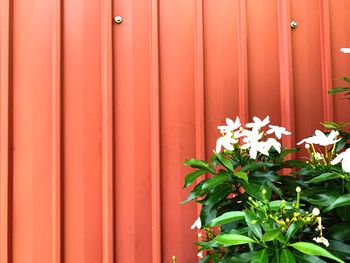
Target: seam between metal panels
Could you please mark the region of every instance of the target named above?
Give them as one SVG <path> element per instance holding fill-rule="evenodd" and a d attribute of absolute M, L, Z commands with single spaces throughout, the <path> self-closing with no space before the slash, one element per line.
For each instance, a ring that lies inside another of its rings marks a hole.
<path fill-rule="evenodd" d="M 328 121 L 333 120 L 334 116 L 333 107 L 333 97 L 328 94 L 328 90 L 332 88 L 332 77 L 331 54 L 331 49 L 330 28 L 329 5 L 329 0 L 320 0 L 320 25 L 321 59 L 322 74 L 323 108 L 323 117 L 324 121 Z"/>
<path fill-rule="evenodd" d="M 247 32 L 246 9 L 246 0 L 239 0 L 235 2 L 236 6 L 235 7 L 237 20 L 237 30 L 238 52 L 238 79 L 239 101 L 239 115 L 241 119 L 242 123 L 247 123 L 249 118 L 249 101 L 248 95 L 249 97 L 248 86 L 248 63 L 247 44 L 248 46 L 247 39 Z"/>
<path fill-rule="evenodd" d="M 61 12 L 61 0 L 53 0 L 52 11 L 53 15 L 52 24 L 52 231 L 52 263 L 61 263 L 61 188 L 61 93 L 61 46 L 61 35 L 62 37 L 61 26 L 62 21 Z"/>
<path fill-rule="evenodd" d="M 114 248 L 114 197 L 113 144 L 113 132 L 114 128 L 113 121 L 113 58 L 112 21 L 112 0 L 102 0 L 101 17 L 101 61 L 101 89 L 102 125 L 102 131 L 101 135 L 102 139 L 102 222 L 103 252 L 102 250 L 103 263 L 112 263 L 115 261 Z"/>
<path fill-rule="evenodd" d="M 205 160 L 205 105 L 204 76 L 204 40 L 203 33 L 204 35 L 203 6 L 203 0 L 197 0 L 195 3 L 195 128 L 196 150 L 196 158 L 203 160 Z M 197 211 L 198 216 L 201 210 L 201 205 L 198 203 L 196 207 Z M 196 179 L 197 183 L 199 183 L 201 179 Z"/>
<path fill-rule="evenodd" d="M 151 177 L 152 207 L 152 263 L 161 263 L 161 188 L 161 168 L 160 145 L 161 145 L 160 138 L 160 100 L 159 69 L 159 4 L 158 0 L 151 0 L 150 3 L 150 55 L 151 79 Z"/>
<path fill-rule="evenodd" d="M 293 133 L 295 132 L 294 107 L 293 75 L 292 62 L 292 48 L 291 39 L 290 16 L 290 0 L 286 0 L 277 2 L 278 8 L 278 26 L 279 48 L 279 56 L 280 78 L 280 97 L 281 119 L 281 124 L 288 130 Z M 283 143 L 287 147 L 293 147 L 294 143 L 293 136 L 284 137 Z"/>
<path fill-rule="evenodd" d="M 9 263 L 9 162 L 9 92 L 10 86 L 9 82 L 10 74 L 10 0 L 4 0 L 1 2 L 2 6 L 1 36 L 2 34 L 1 65 L 1 79 L 0 94 L 1 106 L 0 113 L 1 111 L 0 120 L 0 193 L 1 191 L 0 200 L 0 261 L 4 263 Z"/>

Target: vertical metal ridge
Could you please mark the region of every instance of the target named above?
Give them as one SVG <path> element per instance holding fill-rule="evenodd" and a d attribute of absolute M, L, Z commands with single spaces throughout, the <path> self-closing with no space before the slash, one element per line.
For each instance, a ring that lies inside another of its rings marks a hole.
<path fill-rule="evenodd" d="M 203 18 L 203 4 L 202 0 L 196 0 L 195 17 L 195 68 L 195 126 L 196 148 L 196 158 L 204 160 L 205 158 L 205 103 L 204 98 L 205 94 L 204 89 L 204 40 L 203 33 L 204 35 Z"/>
<path fill-rule="evenodd" d="M 113 146 L 113 71 L 112 22 L 112 0 L 102 0 L 101 27 L 101 50 L 102 70 L 101 74 L 102 86 L 102 214 L 103 251 L 103 263 L 112 263 L 115 261 L 114 248 L 114 197 Z"/>
<path fill-rule="evenodd" d="M 151 89 L 151 170 L 152 214 L 152 263 L 160 263 L 162 251 L 161 250 L 161 177 L 160 136 L 160 91 L 159 60 L 159 5 L 158 0 L 150 0 L 150 65 L 151 73 L 150 71 Z"/>
<path fill-rule="evenodd" d="M 7 263 L 9 262 L 9 95 L 10 63 L 10 0 L 1 0 L 2 7 L 1 36 L 2 34 L 1 57 L 1 75 L 0 98 L 1 103 L 0 116 L 0 262 Z"/>
<path fill-rule="evenodd" d="M 249 118 L 249 113 L 248 90 L 248 68 L 247 33 L 246 8 L 246 0 L 237 0 L 235 2 L 236 6 L 235 6 L 237 21 L 237 29 L 238 51 L 238 79 L 239 101 L 239 115 L 241 119 L 242 123 L 247 123 Z"/>
<path fill-rule="evenodd" d="M 321 61 L 322 73 L 323 107 L 323 117 L 324 121 L 328 121 L 333 120 L 334 115 L 333 108 L 333 96 L 328 95 L 328 91 L 332 86 L 332 76 L 331 55 L 331 51 L 330 28 L 330 23 L 329 4 L 329 0 L 320 0 L 320 23 Z"/>
<path fill-rule="evenodd" d="M 52 263 L 61 263 L 61 184 L 61 93 L 61 33 L 61 0 L 53 0 L 52 11 L 53 16 L 52 17 L 52 226 L 53 230 L 52 237 Z"/>
<path fill-rule="evenodd" d="M 294 100 L 293 81 L 292 58 L 292 44 L 291 40 L 290 15 L 290 0 L 282 0 L 277 2 L 278 8 L 278 27 L 279 49 L 279 57 L 280 79 L 280 98 L 281 120 L 281 125 L 285 127 L 288 131 L 295 132 L 295 123 Z M 294 143 L 294 139 L 293 136 L 284 137 L 283 142 L 286 147 L 293 147 Z"/>
<path fill-rule="evenodd" d="M 195 122 L 196 158 L 198 159 L 205 160 L 206 156 L 205 155 L 205 102 L 204 98 L 205 94 L 204 87 L 204 32 L 203 9 L 203 0 L 197 0 L 195 3 Z M 201 205 L 197 204 L 197 213 L 199 216 L 201 209 Z M 197 179 L 197 183 L 199 183 L 200 179 Z"/>
<path fill-rule="evenodd" d="M 9 163 L 9 108 L 10 62 L 10 0 L 1 0 L 2 7 L 1 36 L 2 34 L 1 57 L 1 75 L 0 98 L 1 103 L 0 116 L 0 190 L 0 262 L 5 263 L 9 263 Z"/>

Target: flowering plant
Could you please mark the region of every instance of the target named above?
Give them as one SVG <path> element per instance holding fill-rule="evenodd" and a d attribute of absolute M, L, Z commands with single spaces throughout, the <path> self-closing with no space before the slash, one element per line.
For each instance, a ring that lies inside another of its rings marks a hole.
<path fill-rule="evenodd" d="M 279 141 L 283 134 L 287 135 L 291 134 L 282 127 L 270 125 L 268 130 L 266 127 L 269 122 L 269 117 L 265 117 L 264 121 L 254 116 L 254 122 L 246 124 L 244 129 L 241 124 L 239 118 L 234 121 L 226 118 L 226 126 L 218 126 L 221 134 L 217 141 L 215 150 L 209 163 L 202 160 L 192 159 L 186 160 L 184 164 L 196 169 L 185 177 L 184 187 L 188 187 L 206 174 L 209 175 L 197 184 L 182 203 L 184 203 L 194 200 L 202 205 L 200 217 L 204 224 L 226 211 L 244 209 L 249 196 L 262 200 L 261 191 L 264 187 L 269 197 L 273 194 L 282 197 L 282 193 L 276 184 L 284 178 L 277 174 L 284 168 L 299 166 L 303 162 L 285 160 L 285 157 L 289 154 L 296 151 L 297 149 L 284 149 Z"/>
<path fill-rule="evenodd" d="M 225 126 L 218 126 L 221 135 L 218 139 L 210 162 L 194 159 L 185 160 L 185 165 L 196 169 L 185 177 L 184 187 L 196 184 L 184 202 L 195 201 L 202 204 L 200 216 L 191 228 L 199 228 L 199 254 L 202 262 L 269 262 L 269 258 L 274 262 L 328 262 L 323 259 L 341 262 L 345 259 L 350 259 L 350 247 L 347 243 L 350 239 L 350 150 L 347 143 L 350 137 L 342 128 L 335 129 L 335 123 L 324 124 L 328 128 L 334 128 L 328 134 L 317 130 L 313 136 L 304 139 L 298 145 L 304 144 L 308 153 L 307 162 L 285 158 L 299 149 L 286 149 L 281 144 L 281 137 L 291 135 L 285 128 L 269 124 L 269 116 L 262 120 L 255 116 L 252 121 L 243 127 L 238 117 L 234 121 L 227 118 Z M 294 168 L 293 174 L 283 174 L 285 168 Z"/>

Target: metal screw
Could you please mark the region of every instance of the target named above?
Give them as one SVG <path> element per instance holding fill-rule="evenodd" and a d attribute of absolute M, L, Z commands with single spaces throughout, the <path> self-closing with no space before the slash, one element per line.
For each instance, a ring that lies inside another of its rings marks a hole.
<path fill-rule="evenodd" d="M 298 23 L 294 20 L 292 21 L 291 21 L 290 25 L 292 29 L 295 29 L 298 25 Z"/>
<path fill-rule="evenodd" d="M 114 20 L 117 24 L 121 24 L 123 22 L 123 18 L 120 16 L 116 16 L 115 15 Z"/>

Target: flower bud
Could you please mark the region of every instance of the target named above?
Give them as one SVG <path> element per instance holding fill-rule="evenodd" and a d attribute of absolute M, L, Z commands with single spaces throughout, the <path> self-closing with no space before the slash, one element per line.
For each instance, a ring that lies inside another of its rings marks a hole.
<path fill-rule="evenodd" d="M 297 193 L 301 192 L 301 188 L 298 186 L 297 188 L 296 186 L 296 191 Z"/>
<path fill-rule="evenodd" d="M 318 216 L 320 214 L 320 210 L 319 209 L 315 207 L 312 211 L 312 213 L 314 216 Z"/>

